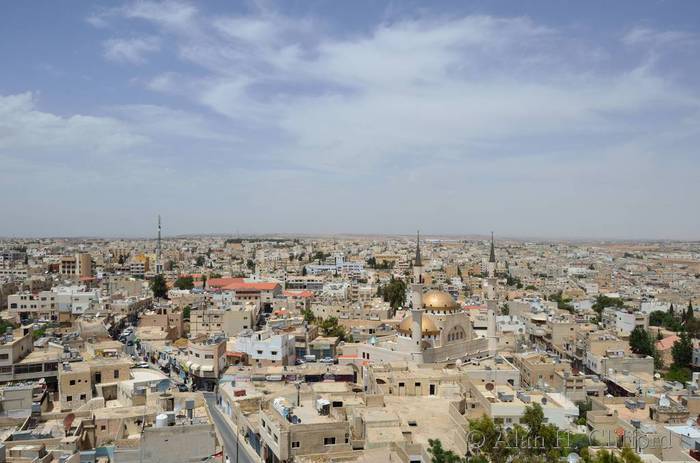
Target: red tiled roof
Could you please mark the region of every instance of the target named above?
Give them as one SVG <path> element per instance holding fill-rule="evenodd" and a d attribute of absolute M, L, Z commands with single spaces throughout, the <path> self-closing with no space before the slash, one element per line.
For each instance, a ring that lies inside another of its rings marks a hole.
<path fill-rule="evenodd" d="M 279 284 L 274 282 L 247 282 L 242 278 L 217 278 L 208 280 L 207 285 L 210 287 L 219 288 L 225 290 L 234 290 L 232 291 L 241 290 L 266 291 L 273 290 L 279 286 Z"/>
<path fill-rule="evenodd" d="M 676 341 L 680 339 L 679 336 L 675 335 L 671 335 L 664 338 L 656 342 L 656 348 L 659 350 L 665 350 L 671 348 L 672 348 Z"/>
<path fill-rule="evenodd" d="M 313 297 L 313 292 L 308 290 L 287 290 L 283 292 L 283 295 L 289 297 L 299 297 L 306 298 Z"/>

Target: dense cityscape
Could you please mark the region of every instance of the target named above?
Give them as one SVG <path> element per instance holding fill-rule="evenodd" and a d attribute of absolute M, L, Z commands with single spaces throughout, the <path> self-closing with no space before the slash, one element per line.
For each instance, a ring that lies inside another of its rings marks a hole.
<path fill-rule="evenodd" d="M 696 0 L 198 0 L 6 0 L 0 3 L 0 463 L 700 463 L 700 1 Z"/>
<path fill-rule="evenodd" d="M 598 454 L 628 462 L 639 453 L 645 462 L 693 460 L 700 429 L 694 421 L 700 412 L 698 335 L 700 320 L 694 309 L 700 302 L 700 244 L 687 242 L 570 242 L 525 241 L 495 237 L 387 236 L 305 237 L 283 236 L 205 236 L 161 237 L 160 218 L 152 239 L 7 239 L 1 242 L 0 263 L 2 324 L 0 405 L 3 417 L 2 444 L 7 461 L 167 461 L 365 462 L 382 461 L 519 461 L 558 461 L 574 453 L 591 460 Z"/>

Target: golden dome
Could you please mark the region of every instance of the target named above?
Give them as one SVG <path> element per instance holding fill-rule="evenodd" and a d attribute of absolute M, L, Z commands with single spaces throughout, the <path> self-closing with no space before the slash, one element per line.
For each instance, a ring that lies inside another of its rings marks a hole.
<path fill-rule="evenodd" d="M 422 298 L 423 308 L 427 310 L 438 311 L 450 311 L 459 309 L 459 305 L 452 297 L 449 293 L 443 291 L 431 290 L 425 293 Z"/>
<path fill-rule="evenodd" d="M 432 317 L 426 314 L 422 314 L 422 336 L 431 335 L 438 335 L 440 331 Z M 398 331 L 403 334 L 407 335 L 411 335 L 412 320 L 412 316 L 408 314 L 401 322 L 398 327 Z"/>

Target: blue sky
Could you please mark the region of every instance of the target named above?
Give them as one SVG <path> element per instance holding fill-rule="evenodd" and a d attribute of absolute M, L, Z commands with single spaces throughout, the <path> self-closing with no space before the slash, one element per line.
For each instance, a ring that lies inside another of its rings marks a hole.
<path fill-rule="evenodd" d="M 274 2 L 87 2 L 7 2 L 0 13 L 0 236 L 141 236 L 151 234 L 159 212 L 169 233 L 411 233 L 418 228 L 429 234 L 496 233 L 516 237 L 700 239 L 700 81 L 700 2 L 638 1 L 339 2 L 318 0 Z"/>

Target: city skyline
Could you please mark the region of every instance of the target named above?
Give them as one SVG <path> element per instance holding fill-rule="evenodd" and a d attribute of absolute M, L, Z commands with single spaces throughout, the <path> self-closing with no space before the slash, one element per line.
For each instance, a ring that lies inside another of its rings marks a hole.
<path fill-rule="evenodd" d="M 559 239 L 700 240 L 699 187 L 700 96 L 698 78 L 700 39 L 696 24 L 700 5 L 694 2 L 617 2 L 601 17 L 603 3 L 522 5 L 518 2 L 438 2 L 425 6 L 415 2 L 372 2 L 350 5 L 327 2 L 129 2 L 7 3 L 0 19 L 0 164 L 2 168 L 0 236 L 83 236 L 150 237 L 155 234 L 155 216 L 163 214 L 164 236 L 208 234 L 407 234 L 418 228 L 427 235 L 470 234 Z"/>

